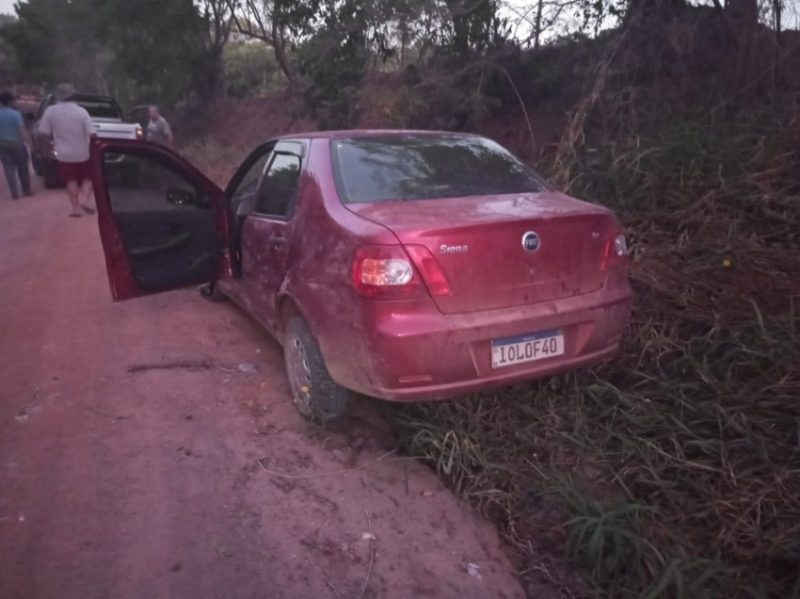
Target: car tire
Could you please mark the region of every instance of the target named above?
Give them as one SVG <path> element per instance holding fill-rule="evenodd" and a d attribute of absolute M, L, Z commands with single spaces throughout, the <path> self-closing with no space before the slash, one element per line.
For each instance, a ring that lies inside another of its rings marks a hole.
<path fill-rule="evenodd" d="M 351 392 L 338 384 L 331 378 L 317 343 L 313 337 L 307 324 L 302 317 L 295 316 L 290 318 L 285 328 L 284 341 L 284 358 L 292 399 L 299 412 L 305 417 L 319 424 L 331 423 L 345 416 L 350 398 Z"/>
<path fill-rule="evenodd" d="M 219 286 L 216 282 L 211 282 L 203 285 L 199 288 L 200 294 L 209 301 L 218 303 L 227 301 L 228 297 L 222 292 Z"/>

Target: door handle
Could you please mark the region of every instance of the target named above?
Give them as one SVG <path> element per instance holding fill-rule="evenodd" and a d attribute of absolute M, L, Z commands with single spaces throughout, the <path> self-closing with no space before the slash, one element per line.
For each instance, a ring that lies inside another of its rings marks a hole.
<path fill-rule="evenodd" d="M 284 247 L 287 243 L 287 239 L 278 235 L 274 235 L 269 238 L 269 243 L 274 249 L 278 249 Z"/>

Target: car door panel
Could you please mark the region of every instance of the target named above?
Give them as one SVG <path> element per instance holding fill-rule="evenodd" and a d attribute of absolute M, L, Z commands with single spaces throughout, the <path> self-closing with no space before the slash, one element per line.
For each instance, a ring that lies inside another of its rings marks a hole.
<path fill-rule="evenodd" d="M 186 205 L 176 205 L 167 200 L 162 190 L 142 185 L 141 181 L 132 187 L 109 184 L 108 190 L 116 220 L 126 247 L 134 276 L 144 289 L 158 289 L 168 284 L 171 272 L 176 276 L 175 284 L 179 286 L 195 281 L 214 280 L 222 248 L 215 233 L 215 220 L 208 217 L 212 209 L 210 205 L 198 206 L 196 202 Z M 163 181 L 174 191 L 173 186 L 181 182 L 177 176 L 174 181 Z M 144 172 L 139 177 L 147 177 Z"/>
<path fill-rule="evenodd" d="M 241 234 L 241 257 L 243 286 L 254 310 L 276 330 L 280 320 L 276 303 L 279 290 L 289 266 L 291 223 L 302 164 L 301 155 L 304 147 L 300 142 L 278 142 L 258 187 L 255 209 L 244 221 Z"/>
<path fill-rule="evenodd" d="M 286 271 L 288 251 L 287 234 L 287 223 L 274 220 L 254 213 L 246 218 L 242 231 L 242 268 L 244 287 L 254 309 L 258 311 L 263 319 L 267 321 L 273 329 L 277 327 L 278 320 L 276 300 L 278 287 Z"/>
<path fill-rule="evenodd" d="M 118 225 L 127 250 L 133 275 L 144 290 L 157 290 L 170 285 L 179 286 L 215 280 L 222 249 L 218 243 L 208 243 L 209 239 L 216 239 L 215 229 L 204 214 L 171 216 L 155 211 L 118 216 Z"/>
<path fill-rule="evenodd" d="M 227 268 L 227 228 L 225 204 L 222 192 L 198 171 L 174 153 L 164 147 L 138 142 L 94 142 L 92 150 L 92 164 L 98 208 L 98 217 L 112 291 L 116 300 L 216 280 Z M 103 158 L 110 154 L 115 156 L 113 163 Z"/>

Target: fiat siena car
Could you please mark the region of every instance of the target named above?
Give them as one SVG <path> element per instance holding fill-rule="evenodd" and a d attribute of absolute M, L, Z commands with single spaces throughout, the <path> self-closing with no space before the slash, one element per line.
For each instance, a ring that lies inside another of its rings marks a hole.
<path fill-rule="evenodd" d="M 629 319 L 632 295 L 627 278 L 626 241 L 611 211 L 557 192 L 501 146 L 480 136 L 424 131 L 346 131 L 294 135 L 267 141 L 247 158 L 224 191 L 178 155 L 165 148 L 141 142 L 95 140 L 92 155 L 100 229 L 113 297 L 119 300 L 207 282 L 212 295 L 229 297 L 282 343 L 293 402 L 303 414 L 322 422 L 343 415 L 351 391 L 397 401 L 435 400 L 540 377 L 596 363 L 615 354 Z M 103 159 L 106 154 L 125 156 L 125 169 Z"/>

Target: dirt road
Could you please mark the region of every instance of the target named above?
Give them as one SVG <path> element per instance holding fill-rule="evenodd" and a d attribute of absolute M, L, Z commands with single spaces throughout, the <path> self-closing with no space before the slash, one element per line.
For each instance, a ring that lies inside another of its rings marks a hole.
<path fill-rule="evenodd" d="M 95 218 L 69 219 L 66 199 L 52 191 L 18 202 L 9 201 L 3 180 L 0 198 L 0 595 L 3 599 L 74 598 L 199 598 L 519 597 L 522 593 L 494 530 L 448 493 L 426 467 L 392 453 L 392 440 L 369 405 L 360 407 L 342 431 L 323 431 L 304 422 L 289 403 L 279 346 L 231 304 L 209 304 L 191 289 L 115 304 L 110 301 Z"/>

